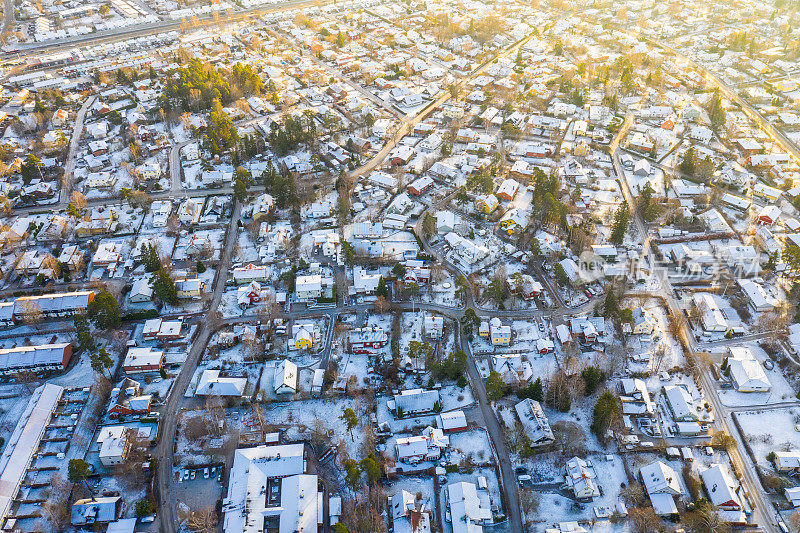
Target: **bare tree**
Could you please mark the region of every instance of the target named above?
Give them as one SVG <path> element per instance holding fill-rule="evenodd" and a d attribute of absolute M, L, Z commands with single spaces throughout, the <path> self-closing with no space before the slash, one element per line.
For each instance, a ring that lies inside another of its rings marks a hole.
<path fill-rule="evenodd" d="M 37 375 L 33 372 L 29 370 L 20 370 L 14 374 L 14 379 L 16 383 L 24 385 L 29 394 L 36 388 L 38 383 L 39 379 Z"/>
<path fill-rule="evenodd" d="M 216 512 L 212 507 L 191 511 L 185 516 L 185 524 L 189 530 L 199 533 L 215 533 L 217 528 L 218 520 Z"/>
<path fill-rule="evenodd" d="M 29 299 L 17 299 L 17 307 L 18 313 L 22 321 L 27 325 L 33 326 L 38 329 L 38 324 L 44 319 L 44 315 L 40 306 L 35 300 Z"/>

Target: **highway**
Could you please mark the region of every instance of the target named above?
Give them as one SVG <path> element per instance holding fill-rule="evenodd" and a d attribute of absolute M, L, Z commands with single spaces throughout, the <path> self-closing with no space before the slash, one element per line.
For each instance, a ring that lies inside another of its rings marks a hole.
<path fill-rule="evenodd" d="M 48 41 L 23 43 L 19 44 L 18 50 L 10 56 L 19 58 L 39 55 L 45 52 L 54 52 L 88 45 L 136 38 L 166 32 L 185 29 L 187 24 L 192 28 L 229 24 L 244 21 L 250 17 L 277 13 L 289 10 L 322 6 L 336 2 L 333 0 L 289 0 L 278 5 L 265 7 L 255 7 L 239 11 L 222 13 L 202 17 L 191 17 L 190 19 L 164 20 L 103 31 L 61 39 Z M 14 0 L 4 0 L 7 5 Z"/>

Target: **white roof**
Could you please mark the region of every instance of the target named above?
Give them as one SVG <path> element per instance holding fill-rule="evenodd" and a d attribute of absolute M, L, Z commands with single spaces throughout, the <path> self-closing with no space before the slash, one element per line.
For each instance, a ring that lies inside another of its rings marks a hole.
<path fill-rule="evenodd" d="M 715 464 L 699 474 L 706 488 L 709 498 L 714 505 L 718 506 L 730 502 L 732 502 L 741 507 L 741 503 L 735 491 L 734 484 L 726 467 L 719 464 Z"/>
<path fill-rule="evenodd" d="M 661 461 L 657 461 L 640 468 L 640 475 L 647 491 L 649 495 L 661 494 L 679 495 L 681 492 L 681 486 L 677 475 L 673 469 Z"/>
<path fill-rule="evenodd" d="M 452 526 L 453 533 L 478 533 L 484 531 L 479 522 L 491 519 L 491 509 L 478 496 L 476 484 L 465 482 L 456 482 L 447 486 L 448 501 L 450 506 Z"/>
<path fill-rule="evenodd" d="M 681 419 L 688 417 L 695 419 L 698 417 L 696 410 L 693 408 L 694 403 L 686 388 L 679 386 L 668 386 L 664 388 L 667 400 L 675 418 Z"/>
<path fill-rule="evenodd" d="M 222 509 L 224 514 L 223 529 L 226 533 L 263 533 L 266 516 L 278 516 L 279 533 L 288 533 L 299 531 L 306 533 L 317 533 L 317 475 L 305 475 L 304 444 L 285 445 L 265 446 L 236 450 L 229 478 L 227 497 L 223 501 Z M 269 502 L 269 495 L 278 492 L 278 499 Z"/>
<path fill-rule="evenodd" d="M 763 368 L 753 355 L 751 350 L 746 347 L 730 347 L 730 357 L 728 357 L 728 363 L 730 370 L 730 374 L 738 390 L 756 388 L 760 389 L 770 388 L 771 384 Z"/>
<path fill-rule="evenodd" d="M 274 381 L 274 389 L 277 390 L 282 387 L 287 387 L 293 390 L 297 390 L 297 366 L 292 362 L 284 358 L 275 368 Z"/>
<path fill-rule="evenodd" d="M 197 386 L 195 394 L 200 395 L 233 396 L 242 396 L 247 385 L 247 377 L 220 377 L 220 371 L 215 369 L 203 371 Z"/>
<path fill-rule="evenodd" d="M 9 513 L 12 501 L 16 497 L 20 485 L 23 480 L 32 457 L 39 447 L 40 441 L 62 394 L 64 389 L 60 386 L 48 383 L 35 389 L 25 410 L 19 420 L 15 429 L 9 438 L 0 460 L 0 518 L 5 518 Z"/>

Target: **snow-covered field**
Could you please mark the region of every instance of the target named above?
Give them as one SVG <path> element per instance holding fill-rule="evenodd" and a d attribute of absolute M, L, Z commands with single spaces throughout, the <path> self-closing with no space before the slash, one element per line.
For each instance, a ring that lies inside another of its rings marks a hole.
<path fill-rule="evenodd" d="M 795 428 L 800 428 L 800 408 L 789 408 L 787 409 L 774 409 L 767 411 L 747 411 L 735 414 L 745 434 L 751 448 L 759 465 L 766 467 L 771 466 L 765 457 L 772 451 L 800 451 L 800 432 Z"/>

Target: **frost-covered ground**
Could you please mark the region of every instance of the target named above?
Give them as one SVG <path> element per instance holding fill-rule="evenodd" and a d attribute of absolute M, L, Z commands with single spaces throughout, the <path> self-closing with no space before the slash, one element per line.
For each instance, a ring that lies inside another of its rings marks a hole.
<path fill-rule="evenodd" d="M 759 465 L 766 467 L 771 467 L 765 456 L 773 451 L 800 451 L 800 421 L 800 407 L 784 409 L 772 409 L 768 411 L 746 411 L 735 414 Z"/>

